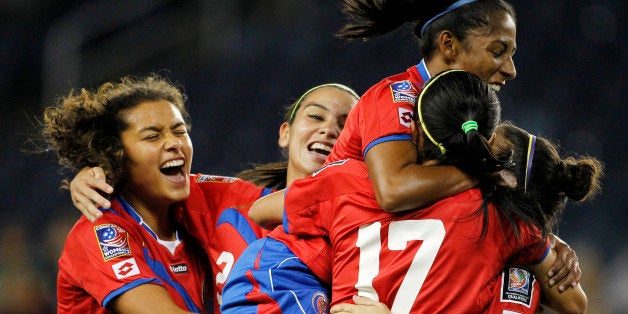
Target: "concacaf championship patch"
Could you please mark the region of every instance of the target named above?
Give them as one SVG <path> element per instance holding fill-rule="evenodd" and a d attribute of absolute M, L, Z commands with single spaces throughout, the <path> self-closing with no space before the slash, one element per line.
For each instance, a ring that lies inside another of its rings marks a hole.
<path fill-rule="evenodd" d="M 126 230 L 114 224 L 104 224 L 93 227 L 95 231 L 103 257 L 105 261 L 121 256 L 130 256 L 131 252 L 128 240 L 128 235 Z"/>
<path fill-rule="evenodd" d="M 329 313 L 329 300 L 326 294 L 322 292 L 315 292 L 312 298 L 312 306 L 316 314 L 325 314 Z"/>
<path fill-rule="evenodd" d="M 504 269 L 503 276 L 501 294 L 501 302 L 507 302 L 518 303 L 528 307 L 531 305 L 535 278 L 529 271 L 523 268 L 512 266 L 508 266 Z"/>
<path fill-rule="evenodd" d="M 411 82 L 407 80 L 403 81 L 392 83 L 390 86 L 393 98 L 393 102 L 406 102 L 414 104 L 419 94 L 417 90 Z"/>
<path fill-rule="evenodd" d="M 221 176 L 213 175 L 200 175 L 196 180 L 197 183 L 208 182 L 229 183 L 233 182 L 238 179 L 234 177 Z"/>

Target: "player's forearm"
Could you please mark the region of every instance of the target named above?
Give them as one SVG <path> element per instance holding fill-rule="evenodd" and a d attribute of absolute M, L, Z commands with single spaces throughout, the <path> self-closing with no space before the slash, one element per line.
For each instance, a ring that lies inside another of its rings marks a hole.
<path fill-rule="evenodd" d="M 412 164 L 405 167 L 395 174 L 387 176 L 373 182 L 378 203 L 385 210 L 389 212 L 395 212 L 423 207 L 431 204 L 445 198 L 459 193 L 475 186 L 476 182 L 473 178 L 467 175 L 457 168 L 450 166 L 424 166 L 416 164 Z"/>
<path fill-rule="evenodd" d="M 280 190 L 259 199 L 251 206 L 248 213 L 249 217 L 256 223 L 264 228 L 271 229 L 275 226 L 282 223 L 284 203 L 284 194 L 285 190 Z"/>
<path fill-rule="evenodd" d="M 588 301 L 585 293 L 580 284 L 577 284 L 573 287 L 568 288 L 564 292 L 560 292 L 557 285 L 555 285 L 550 287 L 547 272 L 554 262 L 556 258 L 556 253 L 554 250 L 550 250 L 546 258 L 541 263 L 534 265 L 530 265 L 531 269 L 541 286 L 543 296 L 545 301 L 543 304 L 560 313 L 582 313 L 586 312 Z"/>

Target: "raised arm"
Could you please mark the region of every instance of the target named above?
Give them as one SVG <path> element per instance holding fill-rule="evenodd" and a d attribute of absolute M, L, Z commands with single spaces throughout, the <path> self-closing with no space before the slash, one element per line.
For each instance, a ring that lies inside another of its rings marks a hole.
<path fill-rule="evenodd" d="M 562 313 L 584 313 L 587 308 L 587 297 L 580 284 L 576 284 L 570 288 L 560 292 L 557 285 L 551 286 L 549 283 L 550 279 L 547 274 L 557 258 L 557 254 L 554 250 L 550 250 L 548 254 L 544 260 L 538 264 L 534 265 L 528 265 L 541 285 L 542 293 L 545 300 L 547 300 L 547 306 L 553 310 Z"/>
<path fill-rule="evenodd" d="M 366 163 L 379 205 L 387 212 L 395 212 L 422 207 L 469 189 L 476 185 L 478 181 L 455 167 L 451 166 L 427 166 L 417 164 L 417 148 L 411 141 L 403 140 L 401 141 L 391 141 L 378 144 L 369 150 L 365 158 Z"/>
<path fill-rule="evenodd" d="M 102 217 L 102 214 L 97 207 L 109 208 L 111 204 L 109 200 L 101 195 L 98 191 L 101 191 L 107 194 L 111 194 L 114 188 L 107 184 L 105 175 L 103 169 L 98 167 L 88 168 L 90 167 L 85 167 L 80 171 L 70 183 L 70 190 L 71 196 L 74 206 L 82 212 L 89 220 L 93 222 L 98 218 Z"/>
<path fill-rule="evenodd" d="M 251 219 L 263 228 L 272 229 L 283 222 L 284 198 L 285 189 L 283 189 L 265 196 L 257 200 L 251 207 L 248 214 Z"/>

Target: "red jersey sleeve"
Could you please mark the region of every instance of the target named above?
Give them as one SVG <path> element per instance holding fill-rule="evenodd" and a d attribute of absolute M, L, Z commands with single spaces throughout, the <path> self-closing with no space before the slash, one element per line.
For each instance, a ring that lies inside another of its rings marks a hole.
<path fill-rule="evenodd" d="M 545 259 L 551 247 L 549 238 L 542 238 L 540 230 L 534 227 L 532 228 L 520 222 L 520 231 L 522 236 L 521 238 L 520 247 L 517 254 L 508 261 L 512 264 L 525 265 L 539 263 Z"/>
<path fill-rule="evenodd" d="M 416 69 L 412 67 L 405 72 L 386 78 L 371 88 L 364 94 L 350 113 L 345 124 L 345 127 L 327 160 L 329 162 L 350 158 L 362 160 L 370 148 L 380 143 L 393 140 L 411 140 L 411 127 L 414 104 L 419 94 L 423 82 L 419 76 Z"/>
<path fill-rule="evenodd" d="M 59 262 L 59 276 L 63 278 L 62 282 L 73 283 L 73 285 L 82 287 L 104 307 L 115 297 L 139 285 L 146 283 L 163 284 L 147 264 L 145 260 L 142 248 L 142 238 L 129 230 L 122 221 L 118 221 L 104 217 L 99 220 L 97 224 L 93 224 L 82 217 L 72 230 L 66 240 L 66 245 Z M 59 295 L 60 298 L 71 298 L 72 296 Z"/>
<path fill-rule="evenodd" d="M 362 192 L 374 195 L 370 186 L 370 181 L 364 180 L 368 175 L 365 163 L 361 161 L 350 159 L 345 159 L 328 164 L 323 168 L 309 177 L 295 181 L 286 191 L 284 219 L 284 232 L 304 236 L 327 236 L 335 215 L 337 197 L 348 194 Z"/>

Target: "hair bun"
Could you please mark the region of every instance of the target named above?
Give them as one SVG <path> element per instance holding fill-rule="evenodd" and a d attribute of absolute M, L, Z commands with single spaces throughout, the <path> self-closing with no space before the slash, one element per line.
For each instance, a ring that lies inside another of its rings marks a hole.
<path fill-rule="evenodd" d="M 603 166 L 598 160 L 591 158 L 584 158 L 577 160 L 572 157 L 562 160 L 559 166 L 563 168 L 562 171 L 557 171 L 559 178 L 557 178 L 560 188 L 571 201 L 583 201 L 595 195 L 600 189 L 599 181 L 602 174 Z"/>

